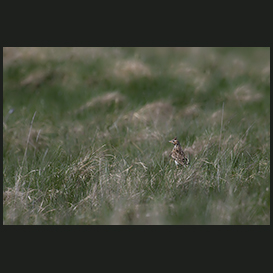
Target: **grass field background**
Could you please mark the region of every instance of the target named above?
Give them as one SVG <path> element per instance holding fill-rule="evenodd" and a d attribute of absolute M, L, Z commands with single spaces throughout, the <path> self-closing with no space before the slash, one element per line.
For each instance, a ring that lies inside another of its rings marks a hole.
<path fill-rule="evenodd" d="M 270 225 L 270 48 L 3 48 L 3 224 L 259 224 Z M 177 136 L 190 161 L 190 167 L 177 169 L 168 156 L 173 146 L 168 141 Z"/>

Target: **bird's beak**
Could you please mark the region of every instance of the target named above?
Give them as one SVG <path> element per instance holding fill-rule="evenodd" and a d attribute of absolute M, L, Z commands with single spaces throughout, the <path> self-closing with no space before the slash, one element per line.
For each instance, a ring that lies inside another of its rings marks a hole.
<path fill-rule="evenodd" d="M 172 139 L 171 141 L 168 142 L 172 143 Z"/>

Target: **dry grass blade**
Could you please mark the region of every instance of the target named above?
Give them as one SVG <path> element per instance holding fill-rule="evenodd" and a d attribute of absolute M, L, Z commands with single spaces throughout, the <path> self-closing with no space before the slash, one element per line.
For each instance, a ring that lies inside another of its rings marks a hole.
<path fill-rule="evenodd" d="M 19 191 L 19 184 L 21 179 L 23 167 L 26 160 L 27 156 L 28 147 L 31 133 L 32 127 L 34 120 L 34 119 L 36 115 L 36 110 L 32 118 L 30 125 L 27 141 L 25 150 L 22 162 L 20 168 L 17 178 L 16 182 L 16 186 L 17 192 Z"/>

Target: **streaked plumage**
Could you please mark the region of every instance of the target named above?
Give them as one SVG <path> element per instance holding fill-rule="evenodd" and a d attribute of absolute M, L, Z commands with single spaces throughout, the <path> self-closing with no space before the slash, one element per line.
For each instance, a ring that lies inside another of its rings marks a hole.
<path fill-rule="evenodd" d="M 177 139 L 177 137 L 176 136 L 173 140 L 169 141 L 171 143 L 175 146 L 170 154 L 170 158 L 171 156 L 175 161 L 176 165 L 187 165 L 189 164 L 189 160 L 185 155 L 184 151 L 183 151 L 179 142 Z"/>

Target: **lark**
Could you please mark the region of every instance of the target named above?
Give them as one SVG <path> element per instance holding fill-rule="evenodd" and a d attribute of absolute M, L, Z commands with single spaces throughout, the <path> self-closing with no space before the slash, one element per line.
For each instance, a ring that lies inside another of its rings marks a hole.
<path fill-rule="evenodd" d="M 168 142 L 172 143 L 174 146 L 174 147 L 170 154 L 170 158 L 171 156 L 175 161 L 176 166 L 180 165 L 184 166 L 189 164 L 189 159 L 186 157 L 184 152 L 181 147 L 180 143 L 177 139 L 177 137 L 176 137 L 172 140 Z"/>

